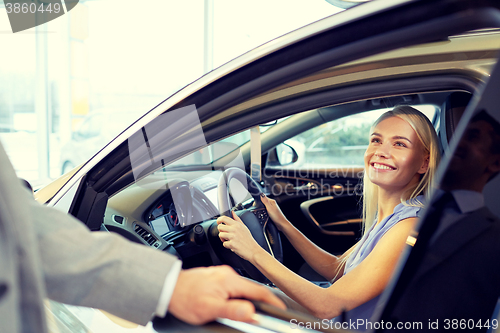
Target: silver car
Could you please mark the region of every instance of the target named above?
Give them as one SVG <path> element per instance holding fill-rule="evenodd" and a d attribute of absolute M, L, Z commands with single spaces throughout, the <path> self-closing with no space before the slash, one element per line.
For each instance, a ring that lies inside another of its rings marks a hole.
<path fill-rule="evenodd" d="M 419 1 L 396 0 L 369 2 L 324 19 L 265 44 L 211 72 L 179 91 L 139 119 L 80 167 L 36 193 L 37 200 L 69 212 L 78 218 L 92 230 L 115 232 L 135 242 L 177 255 L 189 267 L 229 264 L 241 274 L 260 282 L 269 282 L 253 266 L 223 248 L 216 234 L 216 216 L 231 209 L 254 216 L 249 223 L 258 242 L 291 270 L 321 286 L 327 283 L 308 267 L 300 256 L 278 232 L 259 203 L 256 188 L 276 199 L 293 224 L 318 245 L 332 253 L 339 253 L 349 248 L 360 236 L 359 196 L 361 192 L 359 180 L 364 170 L 357 157 L 349 157 L 346 163 L 332 164 L 338 152 L 360 144 L 349 144 L 322 148 L 321 155 L 331 150 L 332 159 L 325 162 L 319 156 L 307 155 L 325 143 L 315 135 L 324 135 L 323 128 L 344 125 L 337 131 L 360 131 L 378 113 L 397 104 L 407 104 L 425 110 L 442 138 L 443 150 L 447 151 L 450 119 L 444 106 L 450 92 L 459 91 L 480 95 L 494 70 L 500 45 L 500 4 L 496 1 L 451 0 Z M 154 322 L 154 330 L 161 332 L 175 329 L 187 331 L 229 329 L 252 330 L 225 319 L 198 329 L 169 318 Z M 259 323 L 285 332 L 290 322 L 264 316 Z M 485 197 L 490 209 L 498 215 L 498 186 Z M 259 136 L 261 124 L 270 127 Z M 237 139 L 238 136 L 253 137 L 251 141 Z M 337 135 L 329 131 L 330 141 Z M 362 153 L 362 149 L 353 149 L 353 153 Z M 67 308 L 69 313 L 78 313 L 72 308 Z M 323 331 L 330 327 L 314 327 Z M 337 125 L 327 125 L 340 119 Z M 305 131 L 317 131 L 310 135 Z"/>

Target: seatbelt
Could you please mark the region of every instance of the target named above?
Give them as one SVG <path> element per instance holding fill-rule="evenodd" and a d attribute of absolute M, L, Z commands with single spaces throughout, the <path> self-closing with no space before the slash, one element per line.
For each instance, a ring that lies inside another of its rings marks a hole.
<path fill-rule="evenodd" d="M 260 183 L 261 179 L 261 139 L 260 135 L 261 135 L 259 126 L 256 126 L 250 129 L 251 151 L 251 172 L 250 174 L 252 179 L 258 183 Z"/>

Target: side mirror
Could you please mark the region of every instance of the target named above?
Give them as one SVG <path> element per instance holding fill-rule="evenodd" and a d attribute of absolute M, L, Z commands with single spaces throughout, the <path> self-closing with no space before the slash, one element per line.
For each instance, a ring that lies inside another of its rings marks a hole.
<path fill-rule="evenodd" d="M 298 155 L 294 148 L 287 144 L 283 143 L 280 143 L 276 148 L 276 156 L 278 161 L 281 166 L 288 165 L 294 163 L 298 160 Z"/>

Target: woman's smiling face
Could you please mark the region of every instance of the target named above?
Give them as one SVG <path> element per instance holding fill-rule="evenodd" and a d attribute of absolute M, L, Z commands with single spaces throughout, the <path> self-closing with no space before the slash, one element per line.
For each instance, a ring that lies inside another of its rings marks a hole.
<path fill-rule="evenodd" d="M 364 157 L 365 165 L 365 169 L 371 182 L 377 185 L 381 188 L 393 192 L 397 192 L 405 190 L 410 185 L 415 185 L 419 183 L 420 175 L 427 171 L 428 165 L 428 153 L 426 153 L 422 143 L 413 129 L 406 121 L 398 117 L 390 117 L 377 124 L 370 135 L 370 142 Z"/>

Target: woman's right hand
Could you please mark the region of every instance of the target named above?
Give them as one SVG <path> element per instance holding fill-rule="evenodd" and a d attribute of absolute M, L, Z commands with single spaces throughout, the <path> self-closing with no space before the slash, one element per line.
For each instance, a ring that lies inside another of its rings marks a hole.
<path fill-rule="evenodd" d="M 278 230 L 283 231 L 284 227 L 291 224 L 287 219 L 282 212 L 280 208 L 274 199 L 270 199 L 263 193 L 261 193 L 261 200 L 262 202 L 265 206 L 270 218 L 271 218 L 274 223 L 278 229 Z"/>

